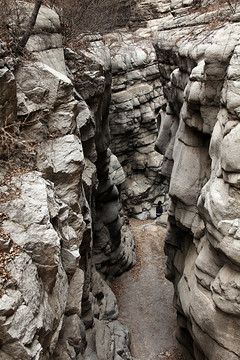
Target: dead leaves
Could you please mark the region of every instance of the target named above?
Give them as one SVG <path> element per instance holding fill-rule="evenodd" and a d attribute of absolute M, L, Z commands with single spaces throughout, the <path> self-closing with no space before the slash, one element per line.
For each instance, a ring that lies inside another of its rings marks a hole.
<path fill-rule="evenodd" d="M 2 177 L 0 181 L 0 203 L 2 203 L 6 202 L 10 200 L 13 200 L 20 196 L 21 192 L 21 190 L 14 185 L 12 183 L 12 177 L 14 176 L 18 176 L 30 170 L 28 169 L 17 166 L 12 166 L 9 164 L 8 166 L 9 168 Z M 0 176 L 1 174 L 1 168 L 0 170 Z M 2 165 L 2 161 L 1 163 L 0 165 Z M 0 220 L 1 222 L 1 217 Z"/>
<path fill-rule="evenodd" d="M 15 259 L 15 258 L 22 250 L 20 246 L 13 242 L 9 234 L 5 232 L 2 226 L 3 222 L 9 220 L 9 216 L 4 212 L 0 212 L 0 297 L 3 295 L 6 287 L 15 282 L 10 273 L 8 269 L 9 263 Z M 13 200 L 20 196 L 21 190 L 15 186 L 12 182 L 12 177 L 17 176 L 27 171 L 19 166 L 11 166 L 8 163 L 8 169 L 1 174 L 2 176 L 0 182 L 0 204 L 8 201 Z M 2 166 L 2 161 L 0 165 Z"/>
<path fill-rule="evenodd" d="M 12 242 L 11 243 L 8 251 L 0 251 L 0 297 L 3 295 L 4 291 L 4 286 L 6 286 L 9 281 L 14 282 L 14 280 L 11 275 L 7 268 L 8 264 L 18 255 L 22 252 L 22 250 L 20 246 Z M 1 232 L 0 236 L 2 237 L 2 230 L 0 227 L 0 232 Z M 8 236 L 7 233 L 6 236 Z"/>
<path fill-rule="evenodd" d="M 2 245 L 3 250 L 0 251 L 0 298 L 4 293 L 4 288 L 10 281 L 14 283 L 14 280 L 11 275 L 8 269 L 7 268 L 9 263 L 18 255 L 22 252 L 22 248 L 18 245 L 12 241 L 11 237 L 6 233 L 2 227 L 0 227 L 0 241 Z M 4 220 L 8 220 L 9 216 L 5 213 L 1 212 L 0 215 L 0 225 Z"/>
<path fill-rule="evenodd" d="M 4 220 L 8 220 L 9 218 L 8 214 L 4 213 L 5 212 L 0 212 L 0 225 Z"/>

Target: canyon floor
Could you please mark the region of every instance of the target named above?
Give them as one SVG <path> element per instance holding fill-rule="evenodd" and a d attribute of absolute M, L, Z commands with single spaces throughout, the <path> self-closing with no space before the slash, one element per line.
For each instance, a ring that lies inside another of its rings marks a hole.
<path fill-rule="evenodd" d="M 131 270 L 115 280 L 112 287 L 117 297 L 120 315 L 119 320 L 128 326 L 131 334 L 131 350 L 133 357 L 139 360 L 185 360 L 179 350 L 174 334 L 176 326 L 176 314 L 172 304 L 173 290 L 173 286 L 164 276 L 165 261 L 164 246 L 164 237 L 166 229 L 163 224 L 158 224 L 159 220 L 155 221 L 153 220 L 141 221 L 134 219 L 130 219 L 131 228 L 135 238 L 136 247 L 137 263 Z"/>

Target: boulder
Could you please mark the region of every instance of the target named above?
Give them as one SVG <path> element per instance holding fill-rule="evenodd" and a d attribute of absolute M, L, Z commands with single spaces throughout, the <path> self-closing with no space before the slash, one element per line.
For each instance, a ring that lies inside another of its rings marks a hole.
<path fill-rule="evenodd" d="M 58 195 L 68 204 L 72 206 L 77 202 L 81 190 L 80 181 L 80 177 L 83 171 L 84 165 L 84 157 L 81 143 L 75 135 L 66 135 L 65 137 L 61 137 L 44 142 L 40 145 L 38 153 L 38 167 L 45 175 L 45 176 L 53 181 L 57 190 Z M 67 180 L 68 179 L 69 187 L 66 186 Z"/>

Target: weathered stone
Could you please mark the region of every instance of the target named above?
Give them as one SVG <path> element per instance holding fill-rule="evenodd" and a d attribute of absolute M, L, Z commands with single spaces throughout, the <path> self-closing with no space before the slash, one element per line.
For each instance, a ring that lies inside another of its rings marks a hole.
<path fill-rule="evenodd" d="M 4 67 L 0 69 L 0 84 L 2 91 L 0 103 L 0 123 L 2 127 L 6 126 L 12 123 L 16 120 L 16 112 L 17 108 L 16 95 L 16 82 L 12 73 L 7 67 Z"/>
<path fill-rule="evenodd" d="M 84 273 L 81 269 L 77 269 L 74 274 L 71 280 L 69 287 L 68 294 L 68 298 L 66 308 L 66 314 L 77 314 L 81 317 L 81 309 L 82 297 L 84 282 Z"/>
<path fill-rule="evenodd" d="M 43 180 L 38 172 L 26 174 L 14 179 L 15 187 L 19 189 L 20 195 L 16 199 L 6 203 L 1 204 L 2 210 L 7 212 L 9 214 L 10 220 L 5 221 L 4 229 L 8 232 L 13 240 L 27 251 L 35 262 L 41 265 L 57 265 L 59 257 L 59 248 L 60 240 L 56 232 L 50 222 L 50 218 L 47 199 L 48 195 L 48 187 L 52 186 Z"/>
<path fill-rule="evenodd" d="M 66 75 L 66 69 L 63 50 L 62 45 L 62 37 L 60 33 L 60 21 L 58 16 L 55 11 L 54 11 L 48 7 L 41 6 L 36 21 L 33 34 L 30 37 L 28 41 L 26 46 L 29 51 L 33 52 L 36 58 L 40 61 L 54 69 Z M 26 8 L 27 13 L 29 13 L 29 7 L 31 7 L 31 3 Z"/>
<path fill-rule="evenodd" d="M 68 275 L 72 275 L 74 273 L 78 266 L 80 258 L 80 254 L 78 249 L 72 250 L 64 248 L 63 247 L 61 254 L 62 254 L 62 258 L 63 266 L 65 270 Z"/>
<path fill-rule="evenodd" d="M 205 21 L 199 13 L 197 17 L 187 10 L 192 2 L 172 1 L 173 15 L 182 15 L 171 18 L 166 18 L 159 27 L 156 43 L 156 47 L 164 97 L 159 119 L 159 132 L 156 149 L 164 154 L 167 172 L 163 164 L 161 173 L 170 177 L 170 194 L 171 202 L 169 210 L 171 225 L 167 233 L 165 250 L 167 254 L 168 277 L 175 283 L 175 305 L 186 321 L 180 323 L 178 338 L 190 351 L 195 359 L 237 359 L 239 350 L 233 338 L 238 329 L 239 308 L 237 299 L 239 295 L 238 282 L 239 261 L 236 255 L 239 251 L 238 246 L 239 200 L 239 165 L 237 160 L 238 121 L 234 122 L 239 114 L 238 75 L 239 41 L 235 35 L 239 30 L 239 23 L 232 26 L 226 22 L 223 27 L 210 34 L 207 28 L 200 30 L 197 25 L 204 21 L 209 22 L 215 11 L 205 13 Z M 225 17 L 229 9 L 221 8 L 221 16 Z M 191 27 L 192 35 L 187 34 L 186 24 Z M 168 159 L 173 160 L 173 168 L 167 166 Z M 230 42 L 228 36 L 233 30 L 234 34 Z M 171 131 L 173 123 L 179 130 Z M 222 331 L 226 326 L 235 330 Z M 203 0 L 200 6 L 206 6 Z"/>
<path fill-rule="evenodd" d="M 102 336 L 102 329 L 109 333 L 109 340 L 113 347 L 116 341 L 115 330 L 108 330 L 108 321 L 116 318 L 118 313 L 115 296 L 100 276 L 92 274 L 93 264 L 92 258 L 94 251 L 101 253 L 99 268 L 109 277 L 130 267 L 134 262 L 134 244 L 128 228 L 123 233 L 121 229 L 119 193 L 120 186 L 124 181 L 124 173 L 118 160 L 112 154 L 111 174 L 112 180 L 109 175 L 110 162 L 108 114 L 110 98 L 111 72 L 110 54 L 100 37 L 90 37 L 86 52 L 82 50 L 81 55 L 67 49 L 66 54 L 70 65 L 78 68 L 79 82 L 74 80 L 78 78 L 73 68 L 73 76 L 68 72 L 75 84 L 67 76 L 61 40 L 59 19 L 55 12 L 42 5 L 34 29 L 26 48 L 32 52 L 38 61 L 33 63 L 30 56 L 27 62 L 21 63 L 14 75 L 0 64 L 2 71 L 2 85 L 9 104 L 1 97 L 7 109 L 3 109 L 4 121 L 16 121 L 16 82 L 18 99 L 18 114 L 24 122 L 24 136 L 36 140 L 37 168 L 41 172 L 19 170 L 19 175 L 6 177 L 6 170 L 1 168 L 0 178 L 2 182 L 0 210 L 3 218 L 1 225 L 4 229 L 4 237 L 1 249 L 10 253 L 12 241 L 19 246 L 17 254 L 7 266 L 10 278 L 0 302 L 1 319 L 0 323 L 1 339 L 4 343 L 0 351 L 2 359 L 11 359 L 83 359 L 84 353 L 88 353 L 85 335 L 87 327 L 94 328 L 94 315 L 99 314 L 102 323 L 97 334 L 93 333 L 93 342 Z M 96 198 L 103 209 L 102 216 L 106 226 L 100 220 L 99 242 L 93 242 L 93 222 L 97 219 Z M 89 69 L 81 73 L 82 58 L 90 58 Z M 157 76 L 156 65 L 145 74 L 148 78 Z M 146 122 L 151 111 L 149 107 L 145 105 L 144 114 Z M 148 97 L 140 91 L 141 102 L 147 101 Z M 21 11 L 33 6 L 20 3 Z M 142 61 L 145 52 L 141 52 L 135 61 Z M 89 101 L 87 105 L 78 91 Z M 100 301 L 102 291 L 104 301 Z"/>
<path fill-rule="evenodd" d="M 27 63 L 20 71 L 16 73 L 16 77 L 18 88 L 18 115 L 25 115 L 29 113 L 41 110 L 45 112 L 45 114 L 53 108 L 58 106 L 64 102 L 65 104 L 74 100 L 72 90 L 72 84 L 69 78 L 61 73 L 46 65 L 41 62 L 37 62 L 33 63 Z"/>
<path fill-rule="evenodd" d="M 98 273 L 98 272 L 94 271 L 93 274 L 94 283 L 92 292 L 98 303 L 97 309 L 95 311 L 97 310 L 98 315 L 98 319 L 102 320 L 106 320 L 110 319 L 114 320 L 117 319 L 118 315 L 117 301 L 115 296 L 110 287 L 106 284 Z"/>
<path fill-rule="evenodd" d="M 222 145 L 222 166 L 225 171 L 230 172 L 240 172 L 240 167 L 238 162 L 238 158 L 239 152 L 238 146 L 240 134 L 240 128 L 238 123 L 228 134 L 224 137 Z M 229 149 L 231 149 L 231 152 L 229 152 Z"/>
<path fill-rule="evenodd" d="M 202 186 L 208 175 L 207 173 L 209 164 L 208 154 L 201 143 L 201 138 L 196 136 L 188 130 L 189 136 L 186 143 L 186 139 L 181 139 L 181 133 L 186 134 L 185 130 L 187 130 L 184 126 L 180 128 L 177 135 L 178 139 L 175 142 L 175 146 L 173 152 L 174 163 L 170 185 L 170 194 L 173 196 L 177 196 L 181 201 L 187 205 L 196 205 L 197 197 L 198 197 Z M 184 176 L 180 174 L 184 173 Z"/>
<path fill-rule="evenodd" d="M 114 154 L 111 154 L 109 166 L 109 176 L 112 182 L 117 186 L 122 184 L 125 180 L 125 174 L 123 169 L 117 158 Z"/>
<path fill-rule="evenodd" d="M 1 339 L 6 339 L 0 351 L 2 359 L 37 359 L 81 360 L 85 358 L 110 360 L 131 359 L 128 348 L 129 338 L 127 331 L 115 321 L 117 314 L 115 297 L 103 280 L 95 271 L 94 265 L 109 279 L 127 269 L 135 262 L 133 239 L 127 226 L 122 227 L 120 196 L 128 213 L 142 219 L 150 218 L 158 198 L 163 200 L 169 181 L 163 181 L 163 175 L 170 179 L 169 227 L 167 231 L 166 246 L 168 274 L 176 289 L 175 304 L 179 313 L 179 325 L 185 338 L 179 337 L 191 350 L 195 360 L 238 359 L 240 355 L 237 341 L 239 332 L 239 200 L 240 174 L 238 161 L 239 75 L 239 7 L 236 3 L 235 14 L 231 14 L 230 4 L 216 8 L 215 0 L 198 2 L 203 12 L 198 11 L 195 0 L 140 0 L 137 5 L 137 16 L 133 15 L 131 26 L 149 19 L 141 29 L 105 35 L 106 47 L 99 35 L 89 36 L 86 45 L 76 53 L 67 48 L 65 52 L 70 80 L 66 75 L 58 16 L 47 7 L 41 8 L 34 31 L 27 44 L 28 50 L 33 52 L 38 62 L 27 61 L 19 64 L 16 73 L 18 92 L 18 113 L 25 124 L 24 134 L 38 142 L 38 169 L 43 173 L 32 172 L 17 176 L 1 186 L 1 198 L 0 211 L 8 215 L 1 225 L 11 240 L 2 243 L 2 250 L 9 251 L 12 240 L 23 247 L 20 252 L 7 267 L 16 282 L 16 288 L 7 288 L 0 302 L 1 322 Z M 15 78 L 5 65 L 11 63 L 0 48 L 1 83 L 3 90 L 0 113 L 9 123 L 16 120 Z M 5 181 L 6 170 L 0 173 L 0 181 Z M 155 149 L 164 155 L 163 165 L 161 156 L 156 154 Z M 32 5 L 22 5 L 28 12 Z M 213 28 L 216 22 L 222 25 Z"/>
<path fill-rule="evenodd" d="M 77 137 L 73 135 L 66 135 L 65 137 L 61 137 L 57 139 L 47 141 L 40 146 L 38 154 L 38 167 L 44 174 L 54 182 L 59 196 L 68 204 L 73 206 L 76 202 L 78 198 L 80 190 L 80 176 L 83 172 L 84 160 L 82 147 L 81 143 Z M 69 178 L 69 188 L 66 187 L 66 179 Z"/>
<path fill-rule="evenodd" d="M 239 308 L 239 273 L 231 268 L 229 265 L 225 265 L 218 273 L 215 279 L 212 283 L 213 300 L 217 307 L 225 313 L 231 314 L 239 317 L 240 306 Z"/>
<path fill-rule="evenodd" d="M 0 315 L 3 316 L 9 316 L 13 314 L 21 302 L 21 294 L 20 292 L 16 292 L 16 293 L 10 290 L 9 289 L 8 294 L 3 295 L 0 300 Z"/>
<path fill-rule="evenodd" d="M 132 181 L 137 183 L 142 196 L 136 196 L 134 201 L 140 205 L 146 198 L 150 202 L 154 202 L 156 198 L 156 193 L 162 192 L 156 189 L 159 182 L 158 171 L 162 164 L 160 160 L 155 166 L 149 165 L 149 161 L 154 158 L 146 154 L 154 152 L 154 143 L 156 139 L 156 124 L 155 120 L 156 114 L 160 106 L 161 85 L 158 79 L 158 69 L 156 65 L 156 58 L 154 50 L 150 43 L 140 38 L 137 41 L 138 45 L 137 47 L 130 35 L 125 43 L 119 43 L 118 34 L 110 34 L 109 38 L 112 57 L 113 75 L 113 87 L 112 102 L 110 110 L 110 127 L 112 136 L 111 147 L 112 152 L 117 156 L 121 164 L 126 175 L 126 181 L 122 186 L 122 198 L 125 207 L 131 214 L 133 205 L 133 196 L 129 195 L 129 185 Z M 146 193 L 145 188 L 140 189 L 142 184 L 139 180 L 140 173 L 152 189 Z M 146 212 L 145 216 L 148 217 L 149 213 Z"/>
<path fill-rule="evenodd" d="M 54 356 L 55 359 L 67 359 L 76 358 L 77 355 L 84 352 L 85 342 L 85 336 L 84 327 L 82 322 L 80 318 L 77 314 L 73 314 L 75 315 L 66 316 L 63 325 L 63 329 L 61 337 L 60 335 L 59 345 L 56 349 Z"/>
<path fill-rule="evenodd" d="M 13 360 L 13 357 L 7 354 L 1 350 L 0 351 L 0 355 L 2 360 Z"/>

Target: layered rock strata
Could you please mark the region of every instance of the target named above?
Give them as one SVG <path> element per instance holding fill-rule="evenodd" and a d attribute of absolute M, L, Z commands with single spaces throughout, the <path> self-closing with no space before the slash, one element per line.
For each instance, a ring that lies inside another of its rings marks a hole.
<path fill-rule="evenodd" d="M 129 351 L 129 336 L 127 328 L 117 321 L 118 311 L 115 297 L 106 280 L 132 266 L 135 260 L 133 239 L 121 213 L 118 185 L 123 181 L 121 166 L 109 149 L 109 136 L 108 115 L 111 79 L 109 53 L 100 41 L 92 41 L 102 49 L 98 58 L 96 54 L 89 71 L 83 70 L 80 56 L 68 50 L 66 55 L 70 69 L 74 61 L 77 71 L 72 70 L 73 77 L 82 79 L 73 83 L 68 76 L 69 70 L 66 65 L 59 32 L 60 28 L 58 17 L 52 10 L 42 7 L 33 34 L 26 47 L 34 56 L 34 60 L 24 58 L 13 73 L 9 67 L 9 60 L 1 47 L 0 80 L 2 89 L 0 114 L 1 118 L 1 128 L 8 138 L 0 137 L 4 145 L 1 155 L 1 200 L 0 204 L 1 226 L 1 258 L 0 337 L 1 341 L 0 358 L 4 360 L 19 359 L 116 359 L 131 358 Z M 13 167 L 11 158 L 5 160 L 12 147 L 21 149 L 14 152 L 15 162 Z M 16 137 L 12 139 L 8 124 L 16 124 L 13 128 Z"/>
<path fill-rule="evenodd" d="M 226 3 L 226 7 L 200 14 L 194 7 L 191 13 L 175 17 L 166 18 L 159 26 L 156 44 L 160 75 L 165 100 L 160 111 L 161 116 L 158 139 L 156 145 L 159 151 L 165 155 L 163 172 L 170 178 L 169 194 L 171 201 L 169 212 L 169 221 L 165 249 L 167 256 L 167 276 L 174 284 L 175 292 L 174 303 L 178 313 L 178 327 L 177 336 L 180 342 L 186 346 L 194 359 L 200 360 L 231 359 L 239 359 L 240 349 L 238 342 L 239 326 L 239 250 L 238 242 L 239 202 L 239 110 L 239 39 L 240 27 L 239 6 L 233 12 Z"/>
<path fill-rule="evenodd" d="M 98 35 L 90 36 L 78 53 L 62 48 L 59 21 L 55 13 L 43 7 L 33 34 L 28 43 L 28 51 L 34 54 L 35 60 L 24 59 L 13 72 L 14 64 L 8 56 L 4 45 L 0 45 L 0 83 L 2 91 L 0 99 L 1 149 L 0 155 L 3 160 L 15 148 L 15 167 L 6 168 L 6 162 L 1 161 L 0 243 L 1 261 L 0 336 L 1 340 L 0 357 L 5 360 L 20 359 L 129 359 L 129 335 L 126 328 L 118 322 L 116 300 L 106 280 L 128 268 L 134 263 L 132 235 L 124 221 L 121 200 L 129 213 L 140 218 L 151 216 L 153 203 L 163 198 L 170 180 L 169 193 L 171 199 L 165 249 L 167 256 L 167 277 L 174 283 L 175 293 L 174 302 L 178 315 L 177 338 L 188 350 L 192 359 L 201 360 L 239 359 L 239 245 L 239 58 L 240 10 L 236 2 L 180 0 L 160 1 L 141 1 L 143 20 L 154 17 L 148 4 L 153 4 L 161 19 L 148 21 L 145 28 L 132 33 L 112 34 L 105 37 L 109 50 Z"/>
<path fill-rule="evenodd" d="M 126 32 L 111 34 L 105 37 L 110 47 L 112 62 L 112 72 L 113 76 L 112 87 L 112 94 L 109 118 L 111 137 L 111 149 L 122 165 L 126 178 L 121 190 L 121 197 L 124 207 L 129 215 L 143 220 L 150 217 L 155 217 L 155 206 L 160 199 L 164 201 L 164 194 L 166 194 L 168 189 L 168 182 L 164 180 L 161 175 L 162 161 L 163 157 L 155 150 L 155 144 L 157 136 L 157 115 L 159 111 L 162 100 L 162 88 L 159 76 L 159 71 L 157 63 L 156 53 L 152 44 L 149 40 L 153 34 L 153 29 L 146 29 L 137 31 L 133 35 Z"/>

